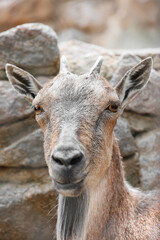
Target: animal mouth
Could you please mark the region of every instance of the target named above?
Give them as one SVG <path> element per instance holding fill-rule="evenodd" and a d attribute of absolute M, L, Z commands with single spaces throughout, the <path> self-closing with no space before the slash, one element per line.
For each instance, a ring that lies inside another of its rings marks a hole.
<path fill-rule="evenodd" d="M 77 190 L 81 188 L 82 188 L 85 178 L 84 177 L 82 178 L 70 183 L 64 183 L 54 180 L 54 182 L 55 186 L 58 191 L 61 190 L 65 191 L 66 190 Z"/>

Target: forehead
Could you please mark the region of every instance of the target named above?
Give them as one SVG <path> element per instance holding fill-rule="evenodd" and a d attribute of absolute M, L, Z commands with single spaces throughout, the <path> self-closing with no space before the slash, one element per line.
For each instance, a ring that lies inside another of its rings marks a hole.
<path fill-rule="evenodd" d="M 68 104 L 66 103 L 72 104 L 76 103 L 77 104 L 84 104 L 90 103 L 88 104 L 96 105 L 97 104 L 102 105 L 108 101 L 117 101 L 118 97 L 115 91 L 104 78 L 99 78 L 99 76 L 94 76 L 94 77 L 87 74 L 79 76 L 69 73 L 67 74 L 63 74 L 59 75 L 52 80 L 51 82 L 47 83 L 39 93 L 35 99 L 35 103 L 39 101 L 43 103 L 44 104 L 48 104 L 48 105 L 53 103 L 53 101 L 59 103 Z"/>

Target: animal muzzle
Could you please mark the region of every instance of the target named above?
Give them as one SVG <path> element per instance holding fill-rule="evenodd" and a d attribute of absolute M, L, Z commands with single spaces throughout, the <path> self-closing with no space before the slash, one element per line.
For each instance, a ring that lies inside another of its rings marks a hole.
<path fill-rule="evenodd" d="M 54 148 L 51 155 L 50 161 L 51 171 L 50 175 L 54 182 L 55 188 L 58 192 L 64 192 L 68 191 L 73 192 L 77 192 L 83 187 L 83 183 L 86 176 L 86 174 L 84 170 L 85 166 L 86 159 L 85 156 L 83 152 L 77 144 L 69 142 L 69 145 L 68 142 L 62 143 L 64 144 L 57 144 Z"/>

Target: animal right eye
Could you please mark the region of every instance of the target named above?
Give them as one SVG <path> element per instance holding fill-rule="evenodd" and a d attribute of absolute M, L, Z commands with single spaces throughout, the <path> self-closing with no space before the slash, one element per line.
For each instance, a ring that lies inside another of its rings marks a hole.
<path fill-rule="evenodd" d="M 41 113 L 43 110 L 40 105 L 35 105 L 34 108 L 34 110 L 37 115 L 41 114 Z"/>

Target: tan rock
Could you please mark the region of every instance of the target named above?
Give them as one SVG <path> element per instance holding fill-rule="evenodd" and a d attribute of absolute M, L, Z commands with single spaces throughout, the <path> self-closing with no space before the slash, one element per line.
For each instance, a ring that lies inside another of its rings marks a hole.
<path fill-rule="evenodd" d="M 31 183 L 37 182 L 42 184 L 51 181 L 49 177 L 48 170 L 46 167 L 38 168 L 25 168 L 15 167 L 17 168 L 11 167 L 0 167 L 0 183 L 2 184 L 10 183 L 14 183 L 18 184 Z"/>

